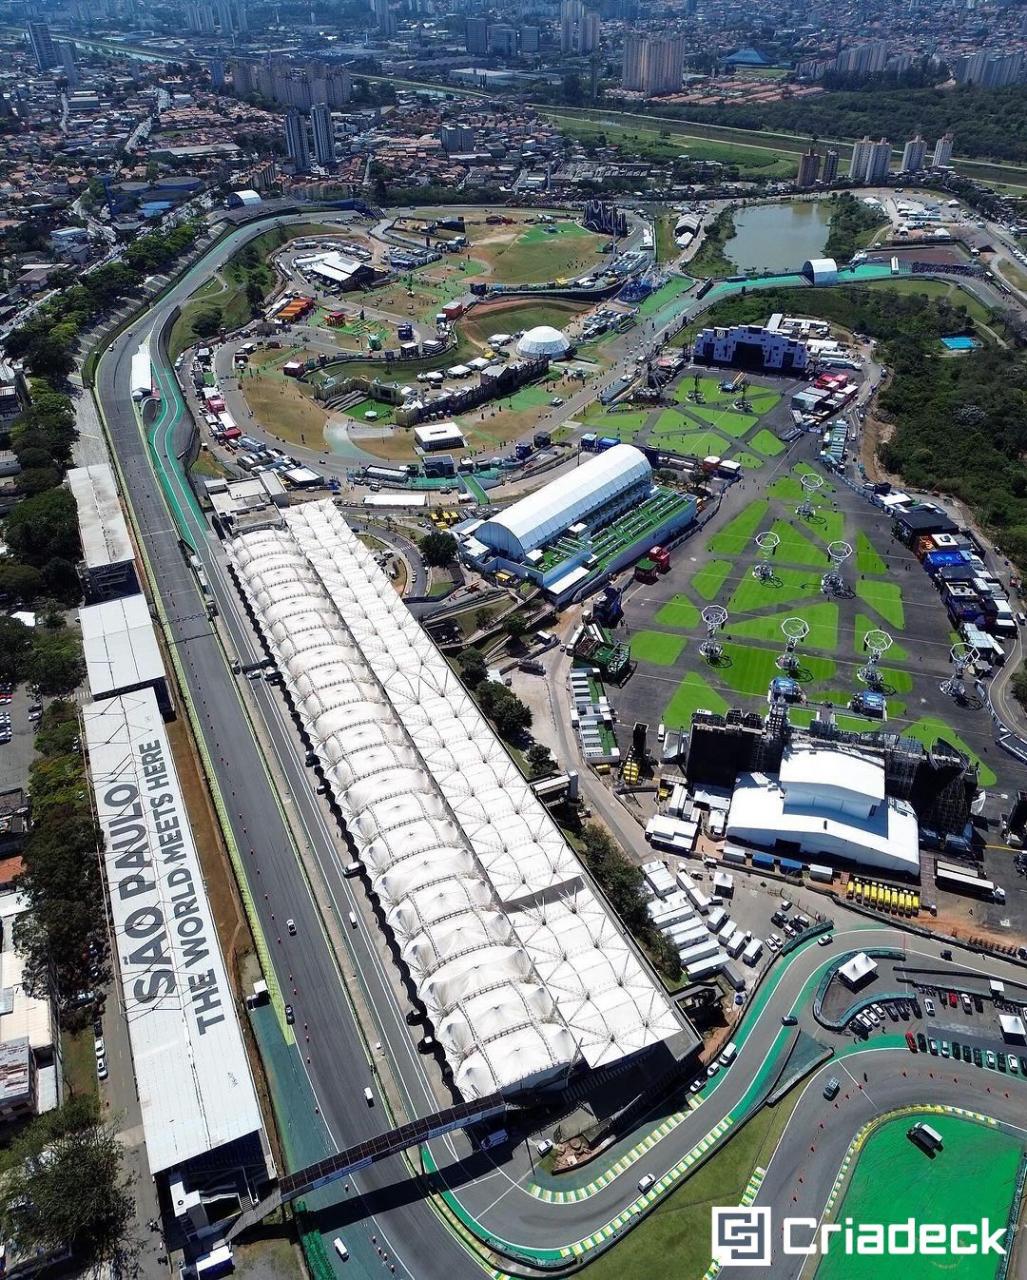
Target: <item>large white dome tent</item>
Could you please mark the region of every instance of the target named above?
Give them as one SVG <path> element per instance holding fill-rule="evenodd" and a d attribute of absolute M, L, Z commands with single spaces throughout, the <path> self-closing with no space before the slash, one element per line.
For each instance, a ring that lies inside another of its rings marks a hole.
<path fill-rule="evenodd" d="M 548 356 L 552 358 L 559 358 L 567 354 L 571 346 L 570 341 L 562 331 L 549 325 L 540 325 L 527 330 L 517 342 L 517 353 L 523 356 L 536 358 L 542 356 Z"/>

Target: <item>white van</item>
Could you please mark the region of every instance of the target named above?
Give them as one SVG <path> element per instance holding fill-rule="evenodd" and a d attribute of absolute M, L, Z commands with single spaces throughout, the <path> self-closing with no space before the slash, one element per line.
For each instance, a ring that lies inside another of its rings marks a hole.
<path fill-rule="evenodd" d="M 550 1139 L 543 1139 L 536 1144 L 536 1148 L 537 1152 L 540 1157 L 544 1156 L 553 1149 L 554 1145 L 553 1141 Z"/>
<path fill-rule="evenodd" d="M 332 1244 L 337 1254 L 341 1260 L 347 1260 L 349 1256 L 347 1248 L 341 1237 L 334 1237 Z"/>
<path fill-rule="evenodd" d="M 374 1106 L 374 1096 L 370 1087 L 365 1087 L 364 1092 L 364 1096 L 368 1106 Z"/>
<path fill-rule="evenodd" d="M 358 927 L 358 920 L 354 912 L 350 911 L 348 914 L 348 917 L 350 925 L 354 929 Z"/>
<path fill-rule="evenodd" d="M 362 863 L 359 861 L 352 861 L 345 866 L 344 875 L 349 878 L 360 875 L 362 868 Z"/>
<path fill-rule="evenodd" d="M 657 741 L 661 743 L 664 742 L 666 734 L 666 728 L 664 723 L 660 721 L 657 731 Z"/>
<path fill-rule="evenodd" d="M 728 1066 L 733 1061 L 737 1054 L 737 1045 L 733 1042 L 729 1042 L 725 1047 L 718 1060 L 722 1066 Z"/>
<path fill-rule="evenodd" d="M 647 1191 L 651 1188 L 655 1181 L 654 1175 L 650 1174 L 645 1174 L 639 1181 L 637 1185 L 639 1192 L 643 1193 Z"/>

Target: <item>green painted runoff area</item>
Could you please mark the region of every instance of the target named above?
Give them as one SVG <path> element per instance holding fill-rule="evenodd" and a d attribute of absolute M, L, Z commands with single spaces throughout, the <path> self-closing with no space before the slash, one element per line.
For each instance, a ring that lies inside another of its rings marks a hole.
<path fill-rule="evenodd" d="M 721 681 L 736 692 L 756 697 L 766 694 L 771 681 L 782 672 L 776 666 L 777 653 L 772 650 L 724 642 L 724 661 L 713 669 Z M 803 653 L 800 658 L 800 669 L 797 679 L 801 682 L 823 683 L 833 678 L 836 670 L 836 663 L 831 659 Z"/>
<path fill-rule="evenodd" d="M 839 619 L 839 607 L 834 601 L 804 606 L 797 614 L 782 612 L 747 620 L 737 623 L 729 622 L 730 635 L 750 639 L 758 639 L 773 643 L 786 643 L 780 626 L 786 619 L 798 616 L 809 625 L 809 633 L 800 646 L 829 651 L 837 650 Z"/>
<path fill-rule="evenodd" d="M 1005 1224 L 1011 1207 L 1023 1142 L 998 1128 L 971 1119 L 932 1112 L 924 1115 L 908 1115 L 890 1120 L 871 1133 L 857 1159 L 850 1183 L 833 1217 L 836 1222 L 899 1224 L 908 1221 L 950 1224 L 988 1218 L 993 1229 Z M 994 1280 L 1000 1259 L 995 1255 L 916 1255 L 848 1256 L 840 1251 L 827 1253 L 816 1269 L 816 1280 L 920 1280 L 956 1276 L 961 1280 Z M 932 1158 L 905 1135 L 912 1124 L 921 1119 L 939 1132 L 943 1140 L 942 1149 Z"/>
<path fill-rule="evenodd" d="M 869 538 L 863 531 L 858 531 L 856 536 L 855 549 L 855 555 L 857 571 L 862 574 L 881 575 L 887 573 L 887 566 Z"/>
<path fill-rule="evenodd" d="M 760 580 L 747 573 L 738 584 L 728 603 L 729 612 L 747 613 L 771 606 L 778 606 L 813 597 L 820 597 L 820 583 L 822 575 L 811 570 L 800 570 L 774 565 L 773 578 Z"/>
<path fill-rule="evenodd" d="M 856 617 L 854 633 L 854 647 L 857 654 L 862 655 L 866 652 L 864 641 L 868 632 L 880 629 L 879 622 L 859 612 Z M 896 661 L 907 661 L 909 656 L 905 648 L 893 639 L 893 643 L 887 652 L 889 658 Z"/>
<path fill-rule="evenodd" d="M 725 714 L 729 707 L 724 699 L 702 676 L 695 672 L 690 672 L 680 682 L 664 713 L 664 723 L 670 728 L 689 728 L 693 714 L 696 710 L 703 709 L 719 714 Z"/>
<path fill-rule="evenodd" d="M 761 499 L 751 503 L 720 530 L 709 539 L 708 547 L 715 554 L 737 555 L 744 551 L 761 527 L 769 507 L 769 502 Z"/>

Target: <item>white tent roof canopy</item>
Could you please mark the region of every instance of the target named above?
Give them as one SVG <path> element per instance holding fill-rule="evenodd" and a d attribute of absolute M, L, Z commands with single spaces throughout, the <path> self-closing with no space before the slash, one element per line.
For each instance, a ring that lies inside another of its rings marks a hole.
<path fill-rule="evenodd" d="M 633 445 L 618 444 L 555 479 L 484 522 L 475 533 L 478 539 L 492 549 L 520 559 L 532 550 L 543 545 L 578 521 L 585 520 L 598 508 L 631 488 L 652 485 L 652 469 L 644 454 Z"/>
<path fill-rule="evenodd" d="M 242 533 L 229 546 L 238 577 L 289 688 L 420 995 L 428 1009 L 462 1095 L 468 1098 L 561 1075 L 581 1056 L 593 1067 L 618 1060 L 680 1031 L 676 1014 L 588 886 L 580 863 L 453 673 L 331 502 L 325 500 L 288 511 L 284 527 Z"/>

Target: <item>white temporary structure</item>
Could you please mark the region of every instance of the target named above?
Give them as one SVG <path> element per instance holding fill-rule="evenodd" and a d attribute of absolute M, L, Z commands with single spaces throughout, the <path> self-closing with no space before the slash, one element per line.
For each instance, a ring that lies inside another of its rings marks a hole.
<path fill-rule="evenodd" d="M 282 527 L 242 533 L 229 544 L 236 573 L 294 701 L 400 949 L 465 1099 L 557 1078 L 582 1057 L 591 1067 L 610 1064 L 681 1031 L 676 1014 L 590 887 L 579 861 L 454 674 L 330 500 L 290 509 Z"/>

